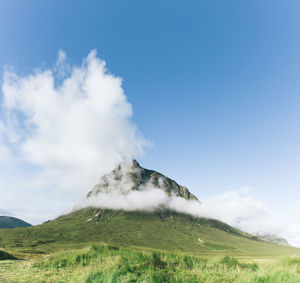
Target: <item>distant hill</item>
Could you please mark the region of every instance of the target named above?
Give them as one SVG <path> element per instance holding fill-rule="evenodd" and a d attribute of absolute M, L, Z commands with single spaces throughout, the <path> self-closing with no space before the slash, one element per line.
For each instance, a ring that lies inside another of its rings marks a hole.
<path fill-rule="evenodd" d="M 0 228 L 11 228 L 24 227 L 28 227 L 32 225 L 20 219 L 14 217 L 4 216 L 0 216 Z"/>

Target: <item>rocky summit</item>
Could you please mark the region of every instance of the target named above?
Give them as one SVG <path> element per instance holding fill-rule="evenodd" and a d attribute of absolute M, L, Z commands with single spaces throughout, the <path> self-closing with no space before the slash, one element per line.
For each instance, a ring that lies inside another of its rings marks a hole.
<path fill-rule="evenodd" d="M 174 195 L 175 196 L 181 197 L 187 200 L 198 200 L 196 196 L 191 193 L 186 187 L 180 185 L 173 180 L 156 171 L 151 170 L 141 167 L 137 161 L 133 160 L 132 162 L 119 164 L 112 172 L 101 177 L 100 182 L 94 186 L 92 190 L 88 193 L 87 197 L 97 196 L 97 194 L 102 193 L 108 193 L 113 190 L 117 190 L 121 193 L 126 194 L 131 191 L 139 191 L 146 190 L 149 188 L 154 188 L 163 190 L 170 196 Z"/>

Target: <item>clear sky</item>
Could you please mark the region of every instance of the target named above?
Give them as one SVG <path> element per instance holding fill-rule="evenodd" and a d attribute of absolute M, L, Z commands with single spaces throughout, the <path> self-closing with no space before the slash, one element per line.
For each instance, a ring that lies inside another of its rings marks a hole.
<path fill-rule="evenodd" d="M 300 1 L 263 1 L 259 0 L 243 1 L 207 1 L 185 0 L 143 1 L 139 0 L 123 1 L 76 1 L 0 0 L 0 55 L 1 77 L 5 66 L 14 66 L 18 74 L 25 74 L 37 67 L 54 65 L 60 48 L 65 51 L 71 63 L 78 64 L 93 48 L 97 49 L 99 56 L 106 61 L 110 72 L 122 78 L 124 91 L 133 108 L 133 119 L 142 135 L 153 143 L 139 160 L 144 167 L 155 169 L 185 185 L 200 198 L 246 187 L 251 187 L 256 198 L 263 200 L 273 213 L 288 215 L 299 214 L 298 204 L 300 196 L 300 55 Z"/>

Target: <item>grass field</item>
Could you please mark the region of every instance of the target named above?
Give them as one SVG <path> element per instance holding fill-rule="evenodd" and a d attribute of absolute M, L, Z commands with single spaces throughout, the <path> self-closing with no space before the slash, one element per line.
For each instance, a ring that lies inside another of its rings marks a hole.
<path fill-rule="evenodd" d="M 132 249 L 120 248 L 116 246 L 106 245 L 94 245 L 88 248 L 64 251 L 40 257 L 35 259 L 12 261 L 12 260 L 0 262 L 0 282 L 84 282 L 88 283 L 95 282 L 183 282 L 264 282 L 272 283 L 283 282 L 300 282 L 300 258 L 289 258 L 257 260 L 253 259 L 238 259 L 234 257 L 227 256 L 219 257 L 209 257 L 187 256 L 179 254 L 167 252 L 149 251 L 140 251 Z"/>
<path fill-rule="evenodd" d="M 300 282 L 300 250 L 292 247 L 269 243 L 233 228 L 221 222 L 215 220 L 193 217 L 168 211 L 152 213 L 115 211 L 102 211 L 94 209 L 84 209 L 60 217 L 41 225 L 24 228 L 6 229 L 0 229 L 0 250 L 4 251 L 2 261 L 0 256 L 0 282 L 135 282 L 290 282 Z M 19 260 L 9 260 L 10 256 Z"/>

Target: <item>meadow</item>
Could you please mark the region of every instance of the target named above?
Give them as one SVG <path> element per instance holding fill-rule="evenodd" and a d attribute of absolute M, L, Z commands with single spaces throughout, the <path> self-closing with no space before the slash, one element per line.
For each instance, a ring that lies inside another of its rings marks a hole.
<path fill-rule="evenodd" d="M 300 282 L 300 249 L 267 242 L 231 227 L 224 223 L 212 219 L 196 218 L 190 216 L 168 211 L 151 213 L 115 211 L 101 211 L 93 209 L 83 209 L 57 218 L 39 225 L 25 228 L 0 229 L 0 283 L 39 282 L 83 282 L 87 283 L 94 282 L 183 282 L 259 282 L 263 283 Z"/>
<path fill-rule="evenodd" d="M 287 257 L 274 259 L 270 258 L 261 259 L 247 258 L 240 258 L 228 256 L 216 257 L 203 257 L 186 255 L 169 252 L 135 250 L 109 245 L 93 245 L 86 248 L 62 251 L 48 255 L 42 255 L 36 258 L 19 260 L 10 260 L 0 261 L 0 282 L 75 282 L 83 282 L 87 283 L 98 282 L 151 282 L 155 283 L 164 282 L 233 282 L 256 282 L 261 283 L 300 282 L 300 258 Z"/>

